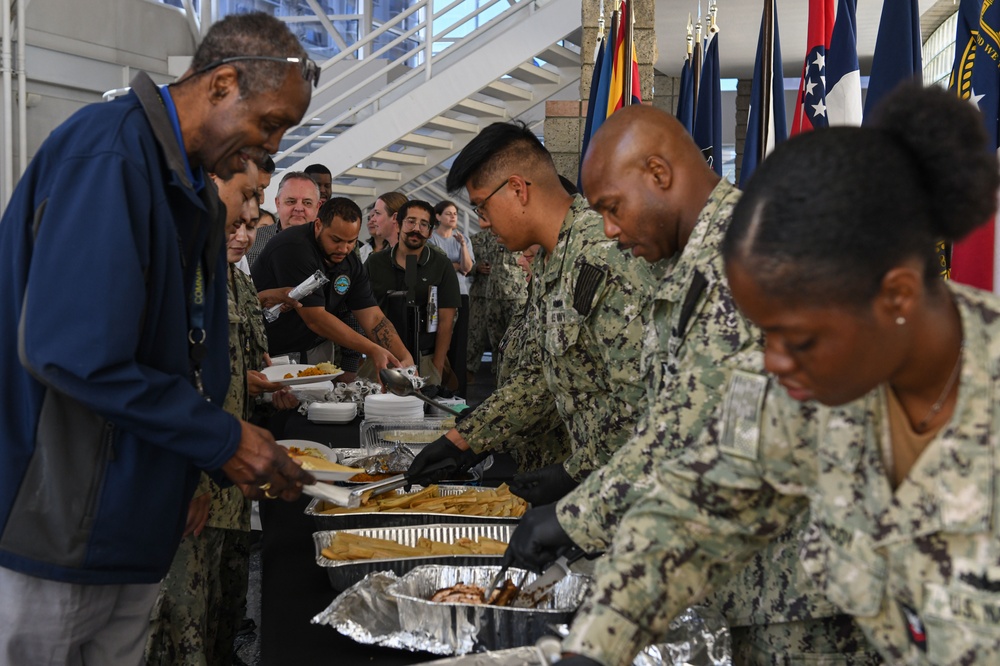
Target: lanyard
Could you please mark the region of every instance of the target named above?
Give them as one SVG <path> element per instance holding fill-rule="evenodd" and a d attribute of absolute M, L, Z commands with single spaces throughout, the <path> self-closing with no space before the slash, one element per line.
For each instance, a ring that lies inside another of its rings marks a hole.
<path fill-rule="evenodd" d="M 205 308 L 205 277 L 202 262 L 198 261 L 191 295 L 189 313 L 189 330 L 188 334 L 189 348 L 189 354 L 192 370 L 192 376 L 195 387 L 198 391 L 207 401 L 211 402 L 210 398 L 206 393 L 203 385 L 201 363 L 207 353 L 207 349 L 204 343 L 206 338 L 204 326 Z"/>

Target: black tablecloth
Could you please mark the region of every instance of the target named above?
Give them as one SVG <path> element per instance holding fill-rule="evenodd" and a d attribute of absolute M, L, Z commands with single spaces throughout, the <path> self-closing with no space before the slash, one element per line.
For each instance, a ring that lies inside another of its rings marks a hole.
<path fill-rule="evenodd" d="M 312 537 L 315 527 L 312 519 L 303 513 L 310 500 L 305 495 L 298 502 L 289 503 L 278 500 L 259 503 L 262 524 L 261 663 L 265 666 L 340 664 L 346 665 L 377 664 L 381 666 L 393 666 L 419 663 L 440 658 L 426 653 L 415 653 L 361 645 L 343 636 L 330 626 L 310 624 L 311 619 L 330 604 L 335 595 L 326 572 L 315 563 L 315 551 Z M 313 424 L 299 414 L 284 412 L 272 418 L 269 427 L 277 439 L 306 439 L 339 448 L 350 448 L 359 446 L 359 419 L 345 425 L 327 425 Z"/>
<path fill-rule="evenodd" d="M 262 566 L 261 665 L 270 666 L 338 664 L 348 666 L 367 664 L 393 666 L 419 663 L 441 658 L 434 655 L 361 645 L 325 625 L 311 625 L 310 620 L 330 604 L 335 595 L 325 571 L 316 565 L 312 534 L 315 529 L 312 520 L 302 512 L 308 504 L 308 497 L 293 503 L 274 501 L 261 503 L 262 536 Z"/>
<path fill-rule="evenodd" d="M 269 419 L 268 427 L 276 439 L 299 439 L 311 441 L 326 445 L 332 448 L 357 448 L 360 444 L 360 429 L 361 417 L 357 417 L 351 422 L 347 424 L 324 424 L 311 422 L 304 416 L 293 410 L 279 412 Z"/>

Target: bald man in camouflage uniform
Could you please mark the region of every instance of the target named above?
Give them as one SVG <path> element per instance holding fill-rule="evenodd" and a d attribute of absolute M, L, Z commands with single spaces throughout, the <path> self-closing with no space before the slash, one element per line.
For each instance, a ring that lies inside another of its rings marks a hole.
<path fill-rule="evenodd" d="M 520 125 L 497 123 L 484 130 L 457 158 L 448 177 L 449 190 L 465 185 L 485 228 L 491 228 L 508 249 L 518 252 L 536 243 L 541 245 L 526 315 L 528 334 L 522 353 L 536 362 L 520 364 L 511 378 L 453 430 L 425 448 L 409 470 L 419 476 L 426 465 L 439 460 L 466 461 L 469 451 L 504 450 L 511 435 L 531 436 L 559 420 L 566 425 L 574 450 L 566 460 L 514 478 L 511 488 L 533 503 L 554 501 L 611 458 L 614 451 L 627 440 L 645 406 L 645 391 L 639 364 L 643 330 L 641 312 L 659 278 L 650 266 L 618 248 L 604 236 L 600 218 L 580 196 L 572 197 L 563 189 L 550 156 L 530 131 Z"/>
<path fill-rule="evenodd" d="M 517 552 L 542 517 L 562 530 L 566 544 L 573 543 L 590 552 L 613 551 L 603 568 L 611 572 L 592 589 L 589 599 L 602 600 L 613 594 L 620 605 L 611 610 L 595 600 L 592 615 L 582 613 L 563 649 L 578 652 L 605 666 L 629 664 L 636 652 L 657 639 L 657 633 L 637 632 L 618 623 L 621 614 L 647 612 L 643 606 L 664 606 L 658 592 L 639 588 L 648 581 L 630 577 L 616 547 L 626 512 L 656 487 L 655 469 L 666 460 L 694 447 L 713 446 L 700 441 L 704 430 L 715 428 L 727 380 L 742 359 L 759 357 L 763 335 L 736 310 L 725 276 L 720 247 L 740 192 L 709 170 L 696 146 L 673 117 L 649 107 L 631 107 L 613 115 L 596 136 L 584 163 L 583 183 L 595 209 L 604 215 L 606 231 L 648 261 L 669 262 L 672 268 L 650 303 L 643 355 L 650 405 L 633 438 L 611 461 L 553 507 L 533 510 L 515 534 L 513 550 Z M 769 550 L 753 559 L 740 575 L 710 600 L 732 626 L 735 664 L 787 664 L 802 659 L 832 664 L 875 664 L 879 661 L 852 620 L 799 577 L 793 525 Z M 671 534 L 662 531 L 636 541 L 636 547 L 655 552 Z M 652 191 L 642 191 L 637 183 L 648 183 Z"/>

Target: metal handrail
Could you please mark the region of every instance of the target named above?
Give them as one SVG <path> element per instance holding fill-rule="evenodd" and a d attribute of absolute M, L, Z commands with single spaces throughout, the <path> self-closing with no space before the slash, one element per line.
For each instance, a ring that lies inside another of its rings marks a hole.
<path fill-rule="evenodd" d="M 355 93 L 421 51 L 429 52 L 434 44 L 499 2 L 507 2 L 511 7 L 481 26 L 479 30 L 522 11 L 532 11 L 534 6 L 533 0 L 490 0 L 441 29 L 437 35 L 433 34 L 434 21 L 461 4 L 465 0 L 454 0 L 449 4 L 418 23 L 403 32 L 391 42 L 337 75 L 332 79 L 322 83 L 315 93 L 319 94 L 336 85 L 355 72 L 366 60 L 380 55 L 400 42 L 419 32 L 423 32 L 425 40 L 381 68 L 341 92 L 337 96 L 311 112 L 311 115 L 319 115 L 346 100 Z M 429 79 L 432 74 L 432 66 L 446 55 L 451 48 L 465 44 L 475 38 L 475 31 L 454 41 L 437 53 L 424 58 L 422 65 L 411 70 L 318 127 L 275 156 L 275 161 L 279 161 L 294 154 L 347 119 L 370 107 L 377 108 L 382 98 L 399 88 L 421 72 Z M 343 51 L 323 62 L 321 66 L 326 69 L 362 49 L 379 36 L 399 25 L 415 11 L 428 8 L 430 0 L 419 0 L 414 5 Z"/>

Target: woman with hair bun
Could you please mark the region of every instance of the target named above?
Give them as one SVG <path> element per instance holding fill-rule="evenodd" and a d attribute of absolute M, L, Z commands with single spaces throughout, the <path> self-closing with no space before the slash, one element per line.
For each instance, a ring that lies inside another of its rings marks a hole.
<path fill-rule="evenodd" d="M 728 384 L 718 431 L 703 433 L 716 446 L 697 446 L 659 464 L 648 494 L 624 516 L 609 554 L 596 568 L 599 590 L 621 589 L 638 578 L 651 591 L 648 599 L 624 599 L 613 594 L 584 604 L 570 633 L 586 635 L 563 664 L 593 664 L 586 656 L 638 638 L 605 633 L 593 619 L 611 613 L 631 619 L 641 637 L 656 638 L 685 607 L 700 600 L 808 507 L 811 518 L 796 543 L 805 575 L 860 626 L 887 664 L 998 664 L 1000 656 L 1000 297 L 940 279 L 934 242 L 959 240 L 994 215 L 1000 172 L 977 109 L 943 90 L 907 87 L 887 98 L 873 126 L 816 130 L 782 143 L 756 172 L 736 209 L 723 249 L 731 290 L 740 309 L 766 333 L 764 359 L 750 359 Z M 643 547 L 654 532 L 664 545 L 657 553 Z"/>

